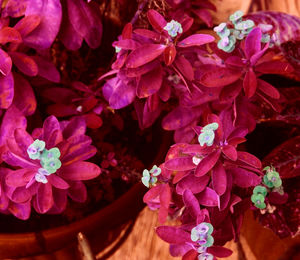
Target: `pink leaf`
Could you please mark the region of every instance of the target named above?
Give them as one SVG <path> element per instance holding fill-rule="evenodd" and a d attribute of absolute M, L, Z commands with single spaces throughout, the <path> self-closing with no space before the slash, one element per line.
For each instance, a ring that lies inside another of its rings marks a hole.
<path fill-rule="evenodd" d="M 200 206 L 198 201 L 191 191 L 188 189 L 186 189 L 183 194 L 183 200 L 186 207 L 187 212 L 194 218 L 198 218 L 197 217 L 200 213 Z"/>
<path fill-rule="evenodd" d="M 208 155 L 200 161 L 200 162 L 197 166 L 196 170 L 195 171 L 195 176 L 197 176 L 197 177 L 205 175 L 208 172 L 214 167 L 218 160 L 220 156 L 221 151 L 220 150 L 216 150 Z"/>
<path fill-rule="evenodd" d="M 251 154 L 246 152 L 240 151 L 236 152 L 238 153 L 238 160 L 239 160 L 249 165 L 254 167 L 255 168 L 260 169 L 262 166 L 261 162 L 258 158 Z"/>
<path fill-rule="evenodd" d="M 129 68 L 136 68 L 145 64 L 155 59 L 165 51 L 166 46 L 161 44 L 145 44 L 132 51 L 128 56 L 126 62 L 126 67 Z"/>
<path fill-rule="evenodd" d="M 80 181 L 77 181 L 70 183 L 70 188 L 68 188 L 68 196 L 73 200 L 81 203 L 86 201 L 87 197 L 87 190 L 84 184 Z"/>
<path fill-rule="evenodd" d="M 50 184 L 59 189 L 67 189 L 69 188 L 69 184 L 60 177 L 57 175 L 53 174 L 47 177 L 47 178 Z"/>
<path fill-rule="evenodd" d="M 10 73 L 12 66 L 12 61 L 9 55 L 4 51 L 0 48 L 0 77 L 5 76 L 6 76 Z"/>
<path fill-rule="evenodd" d="M 35 112 L 37 104 L 35 96 L 31 86 L 27 80 L 20 75 L 16 73 L 14 73 L 15 86 L 15 93 L 13 102 L 16 107 L 25 115 L 27 116 L 31 115 Z"/>
<path fill-rule="evenodd" d="M 293 72 L 294 70 L 292 66 L 288 63 L 287 62 L 283 62 L 276 60 L 275 61 L 271 61 L 260 63 L 260 64 L 255 66 L 255 70 L 264 74 L 280 74 L 285 75 Z"/>
<path fill-rule="evenodd" d="M 61 168 L 58 175 L 65 179 L 78 181 L 79 180 L 87 180 L 92 179 L 98 176 L 101 172 L 100 168 L 96 165 L 96 164 L 88 162 L 78 161 L 71 164 L 69 165 Z"/>
<path fill-rule="evenodd" d="M 227 176 L 224 168 L 221 162 L 218 162 L 214 168 L 212 170 L 212 184 L 214 189 L 219 196 L 223 195 L 225 193 L 227 185 Z"/>
<path fill-rule="evenodd" d="M 31 0 L 30 5 L 28 5 L 24 16 L 35 15 L 39 15 L 41 19 L 39 25 L 29 34 L 27 34 L 25 38 L 23 38 L 25 44 L 33 48 L 41 49 L 45 49 L 50 47 L 58 33 L 60 26 L 62 14 L 62 9 L 61 4 L 59 0 L 50 0 L 46 1 L 38 0 Z"/>
<path fill-rule="evenodd" d="M 295 177 L 300 175 L 300 152 L 299 148 L 300 140 L 300 136 L 297 136 L 286 141 L 272 150 L 270 154 L 269 154 L 264 158 L 263 162 L 265 166 L 270 165 L 274 166 L 279 173 L 282 179 L 283 178 L 290 178 Z"/>
<path fill-rule="evenodd" d="M 19 52 L 11 52 L 9 53 L 12 59 L 14 64 L 20 71 L 26 75 L 31 76 L 36 76 L 38 73 L 38 67 L 34 60 L 30 57 L 23 53 Z"/>
<path fill-rule="evenodd" d="M 163 240 L 171 244 L 182 244 L 186 242 L 191 241 L 189 233 L 179 228 L 170 226 L 161 226 L 156 228 L 156 232 L 159 237 Z"/>
<path fill-rule="evenodd" d="M 201 205 L 211 207 L 218 206 L 219 202 L 219 197 L 217 193 L 215 191 L 208 187 L 206 187 L 206 189 L 202 192 L 196 196 L 200 204 Z"/>
<path fill-rule="evenodd" d="M 16 29 L 9 27 L 5 27 L 0 30 L 0 44 L 5 45 L 5 44 L 10 42 L 11 43 L 20 43 L 22 42 L 22 38 L 20 34 Z"/>
<path fill-rule="evenodd" d="M 193 163 L 191 155 L 187 157 L 181 157 L 168 160 L 165 163 L 165 168 L 167 168 L 169 170 L 180 171 L 184 171 L 193 169 L 197 166 Z"/>
<path fill-rule="evenodd" d="M 176 50 L 175 46 L 172 44 L 168 46 L 167 46 L 164 52 L 164 61 L 167 66 L 171 65 L 175 59 L 177 51 Z"/>
<path fill-rule="evenodd" d="M 256 27 L 249 33 L 245 41 L 245 46 L 244 51 L 246 55 L 246 58 L 249 59 L 255 54 L 261 50 L 261 41 L 262 33 L 260 28 L 258 27 Z"/>
<path fill-rule="evenodd" d="M 20 42 L 22 41 L 22 37 L 24 37 L 31 33 L 40 23 L 41 21 L 41 19 L 39 15 L 29 15 L 27 16 L 22 18 L 14 27 L 20 34 Z"/>
<path fill-rule="evenodd" d="M 195 118 L 196 115 L 194 114 L 190 108 L 182 107 L 180 106 L 174 109 L 166 116 L 165 117 L 162 122 L 162 127 L 166 130 L 173 130 L 181 128 L 187 125 L 192 122 Z"/>
<path fill-rule="evenodd" d="M 174 63 L 175 65 L 182 74 L 185 77 L 189 80 L 191 81 L 194 80 L 194 71 L 192 66 L 188 60 L 183 56 L 181 55 L 177 55 L 177 56 Z"/>
<path fill-rule="evenodd" d="M 206 175 L 199 177 L 194 176 L 194 174 L 187 174 L 189 175 L 185 176 L 177 183 L 176 188 L 176 192 L 181 195 L 183 194 L 185 190 L 189 189 L 193 194 L 196 194 L 202 192 L 206 187 L 210 179 L 211 178 L 207 175 Z M 179 173 L 176 174 L 176 175 L 177 176 Z M 173 183 L 175 179 L 176 178 L 174 178 Z"/>
<path fill-rule="evenodd" d="M 13 100 L 14 94 L 14 80 L 11 72 L 6 76 L 1 76 L 0 74 L 0 108 L 3 109 L 7 109 L 11 104 Z"/>
<path fill-rule="evenodd" d="M 207 249 L 207 252 L 212 254 L 217 257 L 222 257 L 220 258 L 229 257 L 233 252 L 231 250 L 224 247 L 218 246 L 212 246 Z"/>
<path fill-rule="evenodd" d="M 157 31 L 161 33 L 164 29 L 163 29 L 166 25 L 167 23 L 163 16 L 156 11 L 152 9 L 150 9 L 147 13 L 147 17 L 149 21 L 149 22 L 153 28 Z"/>
<path fill-rule="evenodd" d="M 216 66 L 212 66 L 209 70 L 204 72 L 200 78 L 200 83 L 207 87 L 220 87 L 228 85 L 238 80 L 242 74 L 242 72 L 238 70 L 233 70 L 226 68 Z"/>
<path fill-rule="evenodd" d="M 243 81 L 243 86 L 246 97 L 250 98 L 251 97 L 255 94 L 257 86 L 257 80 L 256 75 L 251 67 L 247 72 L 246 71 L 245 77 Z"/>
<path fill-rule="evenodd" d="M 260 184 L 261 180 L 261 178 L 254 173 L 243 169 L 241 168 L 234 168 L 229 170 L 232 175 L 233 179 L 233 183 L 240 187 L 245 188 L 251 187 Z"/>
<path fill-rule="evenodd" d="M 274 99 L 278 99 L 280 98 L 280 94 L 278 90 L 270 84 L 263 80 L 259 79 L 257 79 L 258 86 L 259 90 L 260 90 L 265 94 L 270 97 Z"/>
<path fill-rule="evenodd" d="M 28 4 L 28 0 L 9 0 L 6 4 L 2 14 L 3 18 L 4 17 L 8 16 L 16 18 L 21 16 L 24 15 L 26 9 Z"/>
<path fill-rule="evenodd" d="M 53 206 L 54 202 L 52 194 L 52 187 L 50 183 L 45 183 L 47 184 L 40 184 L 38 190 L 36 197 L 36 206 L 35 208 L 37 212 L 43 214 L 45 213 Z"/>
<path fill-rule="evenodd" d="M 222 150 L 222 151 L 226 156 L 228 158 L 233 161 L 236 161 L 237 159 L 237 152 L 234 146 L 230 145 L 225 145 Z"/>
<path fill-rule="evenodd" d="M 166 185 L 163 185 L 163 189 L 161 193 L 160 194 L 160 207 L 159 212 L 158 219 L 161 224 L 165 222 L 168 216 L 168 210 L 171 199 L 171 190 L 169 185 L 168 184 L 164 184 Z"/>
<path fill-rule="evenodd" d="M 40 56 L 32 56 L 33 61 L 34 60 L 38 67 L 38 75 L 52 82 L 59 83 L 60 81 L 60 74 L 53 63 Z"/>
<path fill-rule="evenodd" d="M 68 8 L 68 13 L 70 21 L 74 28 L 79 34 L 81 36 L 85 39 L 90 48 L 96 48 L 100 46 L 102 35 L 102 23 L 100 18 L 96 10 L 100 7 L 96 3 L 92 4 L 88 4 L 82 0 L 67 0 Z"/>
<path fill-rule="evenodd" d="M 137 96 L 140 98 L 145 98 L 150 96 L 157 92 L 160 88 L 162 83 L 163 77 L 163 71 L 162 66 L 158 66 L 155 68 L 147 73 L 142 75 L 139 81 L 137 88 Z"/>
<path fill-rule="evenodd" d="M 182 48 L 194 46 L 199 46 L 203 45 L 207 43 L 213 42 L 216 39 L 212 36 L 207 34 L 194 34 L 190 36 L 189 36 L 183 40 L 178 43 L 177 46 L 180 47 L 184 47 Z"/>

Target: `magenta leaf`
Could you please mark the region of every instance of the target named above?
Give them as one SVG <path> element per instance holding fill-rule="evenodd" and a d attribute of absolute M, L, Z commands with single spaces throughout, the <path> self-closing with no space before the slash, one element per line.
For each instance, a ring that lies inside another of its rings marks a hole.
<path fill-rule="evenodd" d="M 153 28 L 157 31 L 161 33 L 164 29 L 163 29 L 166 25 L 167 23 L 163 16 L 156 11 L 152 9 L 147 12 L 147 17 L 149 21 L 149 22 Z"/>
<path fill-rule="evenodd" d="M 266 166 L 271 165 L 275 167 L 277 172 L 279 172 L 281 178 L 290 178 L 295 177 L 300 175 L 300 153 L 299 148 L 300 140 L 300 136 L 298 136 L 288 140 L 275 148 L 273 151 L 264 158 L 263 163 Z"/>
<path fill-rule="evenodd" d="M 164 51 L 164 61 L 167 66 L 171 65 L 175 59 L 176 57 L 177 52 L 175 47 L 172 43 L 172 45 L 167 46 L 165 50 Z"/>
<path fill-rule="evenodd" d="M 195 172 L 195 176 L 197 176 L 197 177 L 205 175 L 208 172 L 214 167 L 218 160 L 220 156 L 221 151 L 219 150 L 217 150 L 204 157 L 197 166 Z"/>
<path fill-rule="evenodd" d="M 237 152 L 234 146 L 230 145 L 225 145 L 222 150 L 222 151 L 226 156 L 228 158 L 233 161 L 236 161 L 237 159 Z"/>
<path fill-rule="evenodd" d="M 172 110 L 166 117 L 165 116 L 162 122 L 162 127 L 166 130 L 175 130 L 183 127 L 187 125 L 192 122 L 195 118 L 195 113 L 193 113 L 192 109 L 180 106 Z"/>
<path fill-rule="evenodd" d="M 31 86 L 27 80 L 25 79 L 20 75 L 16 73 L 14 73 L 14 77 L 15 83 L 14 81 L 15 93 L 13 103 L 23 114 L 27 116 L 32 115 L 35 111 L 37 104 L 35 96 Z"/>
<path fill-rule="evenodd" d="M 261 41 L 262 33 L 260 28 L 258 27 L 256 27 L 249 33 L 245 41 L 245 46 L 244 51 L 246 55 L 246 58 L 249 59 L 255 54 L 261 50 Z"/>
<path fill-rule="evenodd" d="M 0 48 L 0 74 L 1 72 L 0 76 L 5 76 L 9 74 L 11 70 L 12 66 L 12 61 L 9 55 L 4 51 Z"/>
<path fill-rule="evenodd" d="M 69 18 L 67 14 L 63 13 L 62 23 L 61 28 L 59 33 L 59 37 L 66 48 L 74 51 L 79 49 L 80 48 L 83 41 L 83 37 L 76 31 L 71 23 Z"/>
<path fill-rule="evenodd" d="M 261 162 L 258 158 L 251 154 L 247 152 L 240 151 L 236 152 L 238 153 L 238 160 L 239 160 L 255 168 L 260 169 L 262 166 Z"/>
<path fill-rule="evenodd" d="M 11 52 L 9 53 L 12 59 L 14 64 L 20 71 L 26 75 L 31 76 L 36 76 L 38 73 L 38 67 L 34 60 L 30 57 L 23 53 L 19 52 Z"/>
<path fill-rule="evenodd" d="M 165 222 L 168 216 L 168 210 L 171 199 L 171 190 L 169 184 L 163 184 L 163 188 L 159 198 L 160 198 L 160 207 L 159 212 L 158 219 L 161 224 Z"/>
<path fill-rule="evenodd" d="M 243 82 L 243 86 L 246 97 L 250 98 L 251 97 L 255 94 L 257 86 L 257 79 L 255 74 L 252 68 L 250 68 L 246 73 Z"/>
<path fill-rule="evenodd" d="M 4 17 L 8 16 L 16 18 L 21 16 L 24 15 L 26 9 L 28 4 L 28 0 L 9 0 L 6 4 L 4 9 L 3 10 L 2 16 Z"/>
<path fill-rule="evenodd" d="M 293 66 L 286 62 L 280 62 L 282 61 L 274 60 L 276 61 L 271 61 L 260 63 L 260 64 L 255 66 L 255 70 L 264 74 L 274 74 L 285 75 L 293 72 L 294 71 Z"/>
<path fill-rule="evenodd" d="M 179 54 L 176 58 L 174 63 L 175 65 L 182 74 L 185 77 L 189 80 L 191 81 L 194 80 L 194 72 L 193 68 L 191 64 L 184 56 L 180 55 Z"/>
<path fill-rule="evenodd" d="M 38 75 L 48 80 L 56 83 L 60 82 L 60 76 L 59 71 L 58 71 L 53 63 L 40 56 L 32 56 L 31 58 L 34 60 L 38 67 Z"/>
<path fill-rule="evenodd" d="M 162 191 L 164 186 L 162 185 L 157 185 L 153 187 L 144 195 L 143 199 L 144 203 L 152 202 L 150 201 L 158 197 Z"/>
<path fill-rule="evenodd" d="M 208 27 L 212 27 L 213 25 L 212 17 L 210 12 L 208 10 L 202 9 L 192 9 L 193 12 L 202 20 L 203 20 Z"/>
<path fill-rule="evenodd" d="M 36 204 L 34 204 L 36 211 L 42 214 L 45 213 L 53 206 L 54 202 L 52 194 L 52 187 L 50 183 L 46 183 L 46 184 L 39 185 L 39 186 L 36 198 Z"/>
<path fill-rule="evenodd" d="M 62 168 L 59 172 L 59 176 L 60 176 L 65 179 L 78 181 L 76 180 L 87 180 L 92 179 L 98 176 L 101 172 L 100 168 L 96 165 L 89 162 L 79 161 L 71 164 Z"/>
<path fill-rule="evenodd" d="M 3 45 L 10 42 L 13 43 L 20 43 L 22 42 L 22 38 L 20 34 L 16 29 L 9 27 L 5 27 L 0 30 L 0 43 Z"/>
<path fill-rule="evenodd" d="M 117 41 L 112 44 L 113 47 L 118 47 L 125 50 L 133 50 L 141 46 L 140 45 L 138 42 L 131 39 L 123 39 L 118 41 Z"/>
<path fill-rule="evenodd" d="M 47 178 L 51 185 L 52 185 L 56 188 L 61 189 L 67 189 L 69 188 L 69 184 L 60 177 L 57 175 L 53 174 L 51 175 Z"/>
<path fill-rule="evenodd" d="M 258 87 L 260 91 L 261 91 L 268 96 L 274 99 L 278 99 L 280 98 L 280 94 L 278 90 L 270 84 L 263 80 L 259 79 L 257 79 Z"/>
<path fill-rule="evenodd" d="M 22 113 L 13 105 L 11 105 L 4 115 L 0 129 L 0 146 L 6 144 L 7 140 L 12 139 L 16 128 L 21 128 L 25 129 L 27 125 L 27 123 L 26 119 Z"/>
<path fill-rule="evenodd" d="M 227 175 L 225 170 L 221 162 L 218 162 L 212 170 L 212 182 L 213 188 L 219 196 L 223 195 L 225 193 L 227 185 Z"/>
<path fill-rule="evenodd" d="M 178 183 L 176 187 L 176 192 L 181 195 L 185 192 L 184 191 L 188 189 L 189 190 L 194 194 L 196 194 L 202 192 L 206 187 L 210 179 L 211 178 L 207 175 L 201 176 L 202 177 L 197 177 L 192 174 L 188 174 L 188 175 L 182 178 Z M 178 174 L 177 172 L 176 177 Z"/>
<path fill-rule="evenodd" d="M 197 218 L 197 217 L 200 213 L 200 206 L 198 201 L 191 191 L 188 189 L 186 189 L 183 194 L 183 200 L 186 207 L 187 212 L 192 216 L 192 217 Z"/>
<path fill-rule="evenodd" d="M 32 0 L 26 9 L 25 16 L 36 15 L 40 16 L 41 20 L 38 26 L 30 33 L 26 35 L 23 39 L 25 44 L 33 48 L 40 49 L 45 49 L 50 47 L 56 37 L 58 33 L 61 21 L 62 13 L 62 9 L 61 4 L 59 0 L 46 0 L 48 1 L 40 0 Z"/>
<path fill-rule="evenodd" d="M 82 202 L 86 201 L 87 197 L 87 190 L 84 184 L 80 181 L 76 181 L 69 183 L 70 187 L 68 190 L 68 196 L 73 200 L 77 202 Z"/>
<path fill-rule="evenodd" d="M 134 85 L 130 84 L 131 83 L 126 84 L 118 78 L 114 78 L 109 80 L 104 84 L 103 89 L 103 94 L 105 98 L 109 101 L 110 106 L 114 109 L 119 109 L 124 107 L 132 103 L 136 95 L 136 90 Z"/>
<path fill-rule="evenodd" d="M 13 100 L 14 94 L 14 80 L 11 72 L 6 76 L 4 76 L 0 75 L 0 108 L 5 109 L 7 109 L 11 104 Z"/>
<path fill-rule="evenodd" d="M 197 166 L 193 163 L 191 155 L 186 157 L 180 157 L 168 160 L 165 163 L 165 168 L 169 169 L 167 170 L 180 171 L 184 171 L 193 169 Z"/>
<path fill-rule="evenodd" d="M 155 68 L 147 73 L 142 75 L 139 81 L 137 88 L 137 96 L 140 98 L 145 98 L 150 96 L 157 92 L 160 88 L 162 83 L 163 77 L 163 71 L 162 66 L 158 66 Z"/>
<path fill-rule="evenodd" d="M 165 51 L 166 46 L 161 44 L 146 44 L 140 47 L 139 47 L 131 52 L 128 56 L 126 62 L 126 67 L 129 68 L 136 68 L 145 64 L 155 59 Z"/>
<path fill-rule="evenodd" d="M 33 31 L 39 25 L 41 21 L 41 19 L 39 15 L 28 15 L 20 20 L 14 27 L 19 33 L 21 35 L 20 40 L 21 42 L 23 36 L 24 37 Z"/>
<path fill-rule="evenodd" d="M 212 36 L 207 34 L 194 34 L 190 36 L 189 36 L 183 40 L 178 43 L 177 46 L 182 48 L 194 46 L 199 46 L 203 45 L 207 43 L 213 42 L 216 39 Z"/>
<path fill-rule="evenodd" d="M 206 187 L 206 189 L 202 192 L 196 196 L 200 204 L 201 205 L 209 207 L 214 207 L 219 205 L 219 201 L 220 201 L 218 194 L 212 189 L 208 187 Z"/>
<path fill-rule="evenodd" d="M 156 232 L 159 237 L 163 240 L 171 244 L 183 244 L 186 242 L 191 241 L 189 233 L 179 228 L 170 226 L 161 226 L 156 228 Z"/>
<path fill-rule="evenodd" d="M 90 48 L 96 48 L 100 45 L 102 36 L 102 23 L 100 18 L 96 10 L 99 8 L 97 4 L 93 5 L 89 4 L 82 0 L 67 0 L 68 8 L 68 13 L 70 21 L 76 32 L 85 39 Z"/>
<path fill-rule="evenodd" d="M 225 257 L 229 257 L 233 252 L 231 250 L 224 247 L 218 246 L 212 246 L 207 249 L 207 252 L 212 254 L 217 257 L 223 258 Z"/>
<path fill-rule="evenodd" d="M 234 70 L 226 68 L 216 66 L 212 66 L 209 70 L 205 71 L 200 78 L 200 83 L 207 87 L 220 87 L 228 85 L 238 80 L 242 74 L 242 72 L 238 70 Z"/>
<path fill-rule="evenodd" d="M 233 179 L 233 183 L 240 187 L 245 188 L 255 186 L 261 183 L 261 178 L 254 173 L 241 168 L 234 168 L 229 170 L 232 175 Z"/>

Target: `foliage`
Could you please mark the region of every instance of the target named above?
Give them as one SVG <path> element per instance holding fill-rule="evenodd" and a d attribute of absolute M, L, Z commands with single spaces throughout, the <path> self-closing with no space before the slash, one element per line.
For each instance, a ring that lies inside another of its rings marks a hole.
<path fill-rule="evenodd" d="M 174 142 L 162 163 L 140 174 L 142 183 L 149 188 L 143 199 L 151 209 L 159 209 L 158 219 L 162 225 L 168 217 L 180 219 L 179 227 L 161 226 L 156 229 L 158 235 L 170 244 L 170 251 L 173 256 L 181 256 L 185 259 L 212 259 L 229 256 L 231 252 L 222 246 L 229 240 L 238 238 L 245 210 L 251 208 L 263 224 L 271 228 L 282 237 L 297 234 L 299 223 L 296 212 L 299 205 L 299 189 L 293 180 L 299 177 L 299 96 L 299 41 L 300 19 L 283 13 L 261 12 L 245 15 L 239 10 L 211 31 L 201 29 L 214 26 L 210 11 L 216 11 L 216 7 L 207 0 L 145 0 L 133 1 L 35 0 L 1 1 L 0 37 L 0 211 L 5 214 L 12 214 L 21 219 L 29 219 L 32 207 L 38 213 L 60 214 L 66 207 L 68 198 L 83 203 L 87 196 L 85 181 L 113 172 L 118 163 L 115 152 L 121 150 L 117 142 L 123 138 L 122 131 L 117 137 L 111 134 L 117 129 L 124 130 L 124 123 L 137 121 L 142 134 L 159 122 L 164 130 L 174 131 Z M 259 154 L 269 154 L 268 146 L 277 143 L 273 129 L 282 127 L 281 140 L 285 142 L 264 159 Z M 267 145 L 262 145 L 260 126 L 264 126 L 270 138 Z M 137 150 L 147 154 L 142 144 Z M 114 136 L 109 141 L 103 140 L 109 135 Z M 135 6 L 134 13 L 126 5 Z M 151 149 L 159 152 L 159 146 Z M 294 218 L 289 219 L 286 211 Z M 126 152 L 120 152 L 125 159 Z M 95 159 L 85 162 L 95 155 Z"/>

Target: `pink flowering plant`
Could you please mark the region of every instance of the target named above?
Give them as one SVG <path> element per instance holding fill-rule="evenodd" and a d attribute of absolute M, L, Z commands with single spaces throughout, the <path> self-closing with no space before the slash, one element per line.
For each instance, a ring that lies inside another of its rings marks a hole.
<path fill-rule="evenodd" d="M 300 73 L 300 18 L 286 14 L 274 12 L 259 12 L 247 14 L 237 11 L 221 24 L 213 26 L 212 14 L 217 8 L 207 0 L 122 0 L 118 1 L 82 0 L 1 0 L 0 31 L 0 210 L 4 215 L 11 214 L 24 221 L 36 214 L 63 214 L 72 201 L 84 203 L 87 199 L 90 182 L 102 183 L 94 189 L 96 194 L 113 193 L 112 180 L 119 179 L 129 184 L 140 180 L 148 189 L 142 200 L 153 210 L 158 209 L 158 218 L 161 225 L 155 229 L 159 237 L 170 244 L 170 254 L 185 259 L 213 259 L 230 256 L 231 251 L 223 247 L 228 240 L 238 240 L 245 212 L 250 209 L 264 226 L 271 228 L 280 238 L 299 234 L 299 218 L 297 214 L 299 188 L 296 184 L 300 173 L 299 131 Z M 162 162 L 147 170 L 140 160 L 129 155 L 131 150 L 141 154 L 149 161 L 147 150 L 160 154 L 158 143 L 152 142 L 157 127 L 173 132 L 173 141 Z M 178 226 L 164 225 L 167 219 L 177 219 Z M 146 149 L 139 136 L 152 145 Z M 135 169 L 128 174 L 128 161 Z M 135 134 L 130 141 L 125 133 Z"/>

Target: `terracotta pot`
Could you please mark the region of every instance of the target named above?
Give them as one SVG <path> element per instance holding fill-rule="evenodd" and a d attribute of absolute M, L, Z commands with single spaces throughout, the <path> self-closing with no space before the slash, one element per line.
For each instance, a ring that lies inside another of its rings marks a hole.
<path fill-rule="evenodd" d="M 255 220 L 253 216 L 252 211 L 248 211 L 245 216 L 244 221 L 241 232 L 241 236 L 245 239 L 242 239 L 242 246 L 244 250 L 246 259 L 249 260 L 293 260 L 300 259 L 299 256 L 300 236 L 295 237 L 293 238 L 289 237 L 281 239 L 273 233 L 273 231 L 260 225 L 257 220 Z M 248 259 L 248 255 L 252 256 Z M 250 251 L 249 254 L 246 253 Z M 296 250 L 298 247 L 298 251 Z"/>
<path fill-rule="evenodd" d="M 27 257 L 23 259 L 74 259 L 79 259 L 79 255 L 77 249 L 77 236 L 78 232 L 84 233 L 87 237 L 91 245 L 92 250 L 96 253 L 100 251 L 114 240 L 125 226 L 130 226 L 134 221 L 138 213 L 144 206 L 142 201 L 142 197 L 145 191 L 145 187 L 138 183 L 110 205 L 95 213 L 81 220 L 75 222 L 68 225 L 46 230 L 39 232 L 24 233 L 16 234 L 0 234 L 0 259 L 11 258 L 16 258 Z"/>
<path fill-rule="evenodd" d="M 0 233 L 0 259 L 4 259 L 41 260 L 47 259 L 70 260 L 82 259 L 77 247 L 77 236 L 80 231 L 85 235 L 91 247 L 93 254 L 97 255 L 97 259 L 105 259 L 116 250 L 127 237 L 133 225 L 138 214 L 145 205 L 142 200 L 143 196 L 147 189 L 143 184 L 138 183 L 134 185 L 125 193 L 112 203 L 99 211 L 71 224 L 36 232 L 12 234 L 8 234 Z M 173 137 L 172 133 L 165 132 L 161 133 L 161 138 L 156 142 L 158 149 L 155 150 L 155 157 L 149 167 L 162 161 L 172 141 Z"/>

